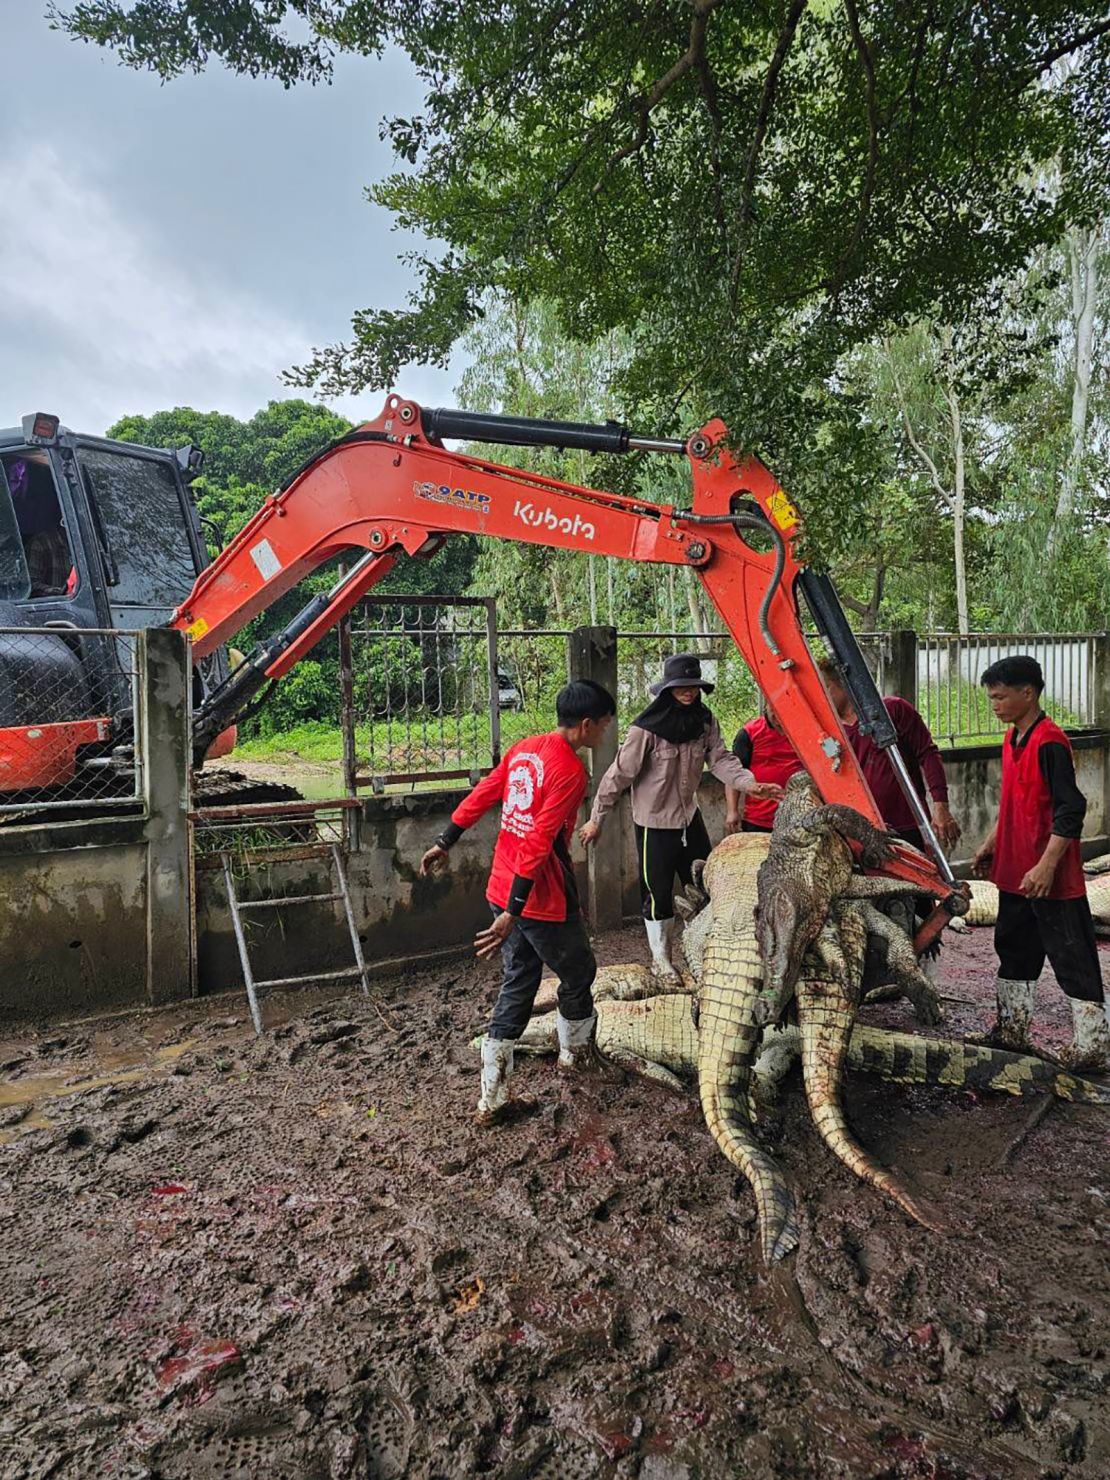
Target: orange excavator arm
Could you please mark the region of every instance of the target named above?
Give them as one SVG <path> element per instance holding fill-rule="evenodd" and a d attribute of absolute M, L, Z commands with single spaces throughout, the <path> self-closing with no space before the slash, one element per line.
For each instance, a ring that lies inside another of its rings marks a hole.
<path fill-rule="evenodd" d="M 757 458 L 735 459 L 722 421 L 712 421 L 684 442 L 636 437 L 612 423 L 599 427 L 425 409 L 392 395 L 379 416 L 315 457 L 262 505 L 250 522 L 202 574 L 171 623 L 190 634 L 197 658 L 215 649 L 321 563 L 354 547 L 366 552 L 326 595 L 317 596 L 279 637 L 264 645 L 213 694 L 196 717 L 201 751 L 266 683 L 288 671 L 402 556 L 428 557 L 453 533 L 476 534 L 637 561 L 689 567 L 695 571 L 824 800 L 851 806 L 882 827 L 881 817 L 810 654 L 798 616 L 799 591 L 840 664 L 865 726 L 905 774 L 887 715 L 828 581 L 805 568 L 796 553 L 801 517 L 775 479 Z M 692 477 L 692 509 L 684 510 L 577 486 L 445 449 L 443 437 L 620 452 L 636 450 L 686 456 Z M 903 846 L 883 872 L 914 881 L 935 898 L 950 899 L 957 886 L 938 845 L 933 863 Z M 924 833 L 933 843 L 928 817 L 909 786 Z"/>

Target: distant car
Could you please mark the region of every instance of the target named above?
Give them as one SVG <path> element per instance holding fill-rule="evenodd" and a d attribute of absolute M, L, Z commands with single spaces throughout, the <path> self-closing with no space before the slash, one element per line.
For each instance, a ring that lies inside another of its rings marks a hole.
<path fill-rule="evenodd" d="M 497 674 L 498 696 L 498 704 L 500 709 L 521 709 L 523 705 L 522 697 L 515 681 L 511 676 L 501 670 Z"/>

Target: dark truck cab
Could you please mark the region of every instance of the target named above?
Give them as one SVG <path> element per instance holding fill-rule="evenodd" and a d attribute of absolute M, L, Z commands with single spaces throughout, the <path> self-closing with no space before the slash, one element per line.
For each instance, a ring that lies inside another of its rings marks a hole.
<path fill-rule="evenodd" d="M 209 560 L 190 486 L 202 465 L 199 449 L 167 450 L 75 434 L 60 426 L 56 417 L 40 414 L 24 418 L 21 427 L 0 431 L 0 728 L 55 725 L 94 719 L 125 720 L 131 715 L 130 643 L 111 634 L 165 624 Z M 198 666 L 194 680 L 195 703 L 227 675 L 227 659 L 222 649 Z M 47 775 L 29 775 L 20 763 L 11 762 L 7 775 L 0 756 L 0 793 L 49 784 Z M 102 726 L 105 743 L 119 737 Z"/>

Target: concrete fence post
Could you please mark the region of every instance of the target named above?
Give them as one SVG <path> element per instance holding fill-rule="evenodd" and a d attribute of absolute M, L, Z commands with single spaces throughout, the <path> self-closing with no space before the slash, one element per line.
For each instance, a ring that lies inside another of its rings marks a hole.
<path fill-rule="evenodd" d="M 588 854 L 588 904 L 591 923 L 596 930 L 618 928 L 622 921 L 621 857 L 621 830 L 619 810 L 615 810 Z M 573 629 L 568 640 L 568 667 L 571 680 L 590 679 L 604 686 L 616 698 L 618 691 L 617 630 L 607 626 L 584 626 Z M 618 743 L 617 725 L 615 721 L 610 727 L 601 746 L 592 752 L 589 796 L 592 800 L 601 778 L 617 753 Z"/>
<path fill-rule="evenodd" d="M 193 966 L 188 811 L 189 800 L 191 663 L 184 633 L 152 627 L 137 638 L 138 734 L 146 811 L 145 835 L 147 846 L 147 980 L 150 1002 L 156 1004 L 189 997 L 193 992 Z"/>
<path fill-rule="evenodd" d="M 889 663 L 885 666 L 883 689 L 884 695 L 902 698 L 917 706 L 917 632 L 910 629 L 896 629 L 889 632 L 890 654 Z"/>

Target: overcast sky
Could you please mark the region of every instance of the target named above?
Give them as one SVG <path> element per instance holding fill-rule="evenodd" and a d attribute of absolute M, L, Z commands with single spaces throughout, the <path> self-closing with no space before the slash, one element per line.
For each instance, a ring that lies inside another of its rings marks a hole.
<path fill-rule="evenodd" d="M 332 86 L 283 90 L 279 84 L 232 76 L 219 68 L 162 85 L 153 76 L 120 67 L 112 55 L 52 33 L 39 13 L 45 0 L 0 0 L 0 37 L 7 60 L 0 100 L 0 426 L 13 425 L 27 410 L 55 411 L 72 428 L 97 434 L 122 415 L 184 405 L 248 416 L 272 398 L 301 394 L 281 385 L 278 374 L 317 346 L 348 338 L 350 313 L 357 308 L 403 305 L 410 278 L 397 257 L 414 239 L 392 230 L 389 214 L 366 202 L 362 188 L 391 170 L 391 152 L 377 137 L 382 116 L 419 108 L 422 93 L 406 59 L 340 60 Z M 428 405 L 452 404 L 461 360 L 448 372 L 410 367 L 397 387 Z M 377 414 L 381 392 L 328 402 L 356 421 Z"/>

